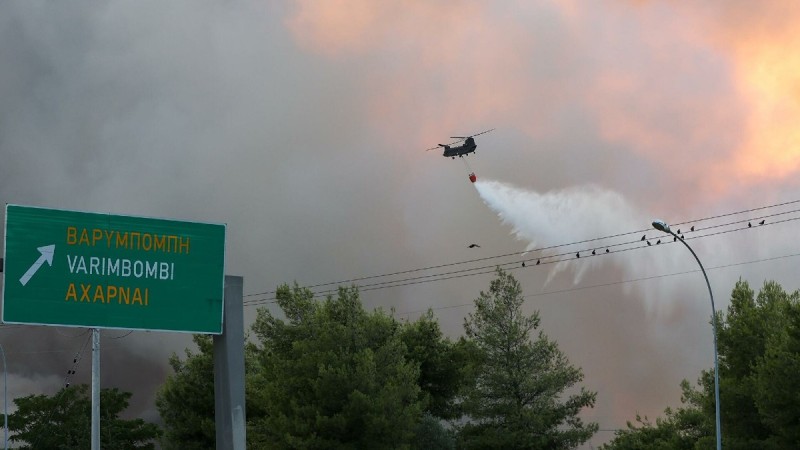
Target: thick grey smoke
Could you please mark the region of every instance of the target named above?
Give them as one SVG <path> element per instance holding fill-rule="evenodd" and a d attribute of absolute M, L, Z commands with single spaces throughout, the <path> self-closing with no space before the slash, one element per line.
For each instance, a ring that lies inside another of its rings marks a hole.
<path fill-rule="evenodd" d="M 243 276 L 247 295 L 272 291 L 279 282 L 324 283 L 503 254 L 533 256 L 532 249 L 647 228 L 654 217 L 676 222 L 791 200 L 800 192 L 793 176 L 740 179 L 739 146 L 751 135 L 781 137 L 767 127 L 775 113 L 757 98 L 760 90 L 741 92 L 748 66 L 753 33 L 742 36 L 712 9 L 655 2 L 525 2 L 521 3 L 373 2 L 273 1 L 70 2 L 0 2 L 0 201 L 11 203 L 228 224 L 226 273 Z M 515 268 L 532 308 L 541 310 L 544 328 L 586 373 L 586 381 L 601 396 L 593 413 L 604 429 L 622 426 L 637 410 L 651 416 L 679 401 L 678 383 L 710 366 L 709 306 L 700 273 L 630 281 L 695 269 L 691 256 L 677 245 L 661 245 L 539 268 Z M 768 278 L 796 285 L 791 259 L 714 269 L 732 263 L 760 260 L 791 252 L 796 243 L 791 223 L 690 241 L 707 266 L 720 310 L 740 275 L 756 286 Z M 191 343 L 187 335 L 156 333 L 103 332 L 102 384 L 134 391 L 132 413 L 154 417 L 153 394 L 168 372 L 167 356 Z M 84 342 L 83 330 L 4 326 L 0 339 L 9 356 L 10 393 L 21 395 L 56 390 Z M 485 275 L 362 293 L 366 305 L 394 309 L 409 318 L 432 306 L 448 335 L 459 336 L 467 308 L 492 277 Z M 423 150 L 454 136 L 491 129 L 498 129 L 478 138 L 478 154 L 469 158 L 479 180 L 477 196 L 459 163 Z M 781 47 L 767 46 L 785 73 L 792 73 Z M 768 109 L 766 118 L 749 123 L 752 103 Z M 88 358 L 80 359 L 75 381 L 88 381 Z M 742 3 L 735 8 L 745 17 L 768 10 Z M 778 82 L 765 100 L 791 98 Z M 777 152 L 752 159 L 781 162 Z M 245 309 L 248 324 L 256 313 L 253 305 Z M 762 147 L 750 145 L 750 157 Z"/>
<path fill-rule="evenodd" d="M 387 150 L 387 139 L 362 127 L 368 115 L 359 83 L 349 66 L 326 63 L 299 52 L 283 24 L 289 5 L 280 3 L 245 2 L 105 3 L 86 1 L 66 6 L 42 1 L 0 3 L 0 98 L 0 199 L 5 203 L 170 218 L 227 224 L 226 273 L 244 276 L 246 294 L 274 290 L 277 284 L 296 280 L 304 284 L 349 278 L 370 270 L 387 273 L 401 260 L 413 267 L 424 258 L 407 250 L 403 223 L 397 219 L 404 198 L 401 153 Z M 134 392 L 131 414 L 156 418 L 152 395 L 169 372 L 167 357 L 191 344 L 188 335 L 138 332 L 116 340 L 125 331 L 102 332 L 101 385 Z M 59 389 L 85 339 L 84 330 L 41 327 L 3 327 L 0 340 L 9 355 L 10 397 Z M 79 360 L 73 382 L 89 382 L 89 357 Z M 255 306 L 245 309 L 247 325 L 255 315 Z"/>

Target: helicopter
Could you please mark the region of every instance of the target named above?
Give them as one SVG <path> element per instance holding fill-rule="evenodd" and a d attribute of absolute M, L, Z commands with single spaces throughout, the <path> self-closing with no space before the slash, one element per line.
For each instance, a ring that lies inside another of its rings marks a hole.
<path fill-rule="evenodd" d="M 434 150 L 440 147 L 444 148 L 443 157 L 450 157 L 455 160 L 455 156 L 462 157 L 471 153 L 475 153 L 477 146 L 475 142 L 474 137 L 493 131 L 494 128 L 469 136 L 455 136 L 450 138 L 455 139 L 459 140 L 446 144 L 439 144 L 436 146 L 425 150 L 427 151 Z M 461 142 L 465 142 L 463 144 L 455 147 L 453 145 Z"/>

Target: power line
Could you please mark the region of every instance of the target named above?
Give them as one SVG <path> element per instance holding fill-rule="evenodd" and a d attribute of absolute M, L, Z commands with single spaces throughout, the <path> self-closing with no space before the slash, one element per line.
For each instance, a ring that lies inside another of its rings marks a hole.
<path fill-rule="evenodd" d="M 645 281 L 700 272 L 699 268 L 685 271 L 669 273 L 618 281 L 582 286 L 561 289 L 531 294 L 523 295 L 522 298 L 527 298 L 545 296 L 562 293 L 606 287 L 636 282 Z M 795 257 L 800 256 L 800 252 L 791 254 L 734 263 L 710 267 L 706 267 L 707 271 L 765 262 Z M 447 309 L 452 309 L 470 306 L 474 306 L 474 303 L 465 303 L 463 304 L 451 305 L 440 307 L 433 307 L 422 310 L 416 310 L 397 313 L 399 315 L 407 315 L 419 313 L 423 313 L 429 310 L 435 311 Z"/>
<path fill-rule="evenodd" d="M 356 282 L 379 278 L 383 278 L 423 271 L 436 269 L 512 256 L 519 256 L 527 253 L 538 252 L 604 240 L 612 239 L 652 231 L 652 229 L 638 230 L 601 237 L 537 248 L 529 251 L 516 252 L 467 260 L 463 261 L 405 270 L 384 274 L 360 277 L 305 286 L 309 289 L 333 285 L 352 284 Z M 675 227 L 693 223 L 700 223 L 725 217 L 743 214 L 800 203 L 800 199 L 753 208 L 687 221 L 675 223 Z M 275 294 L 275 290 L 243 295 L 245 298 L 257 296 Z M 743 223 L 746 219 L 738 222 Z M 785 214 L 790 212 L 778 213 Z"/>
<path fill-rule="evenodd" d="M 120 336 L 108 337 L 108 339 L 122 339 L 130 335 L 135 331 L 133 330 L 131 330 L 126 333 Z"/>
<path fill-rule="evenodd" d="M 485 274 L 494 272 L 496 267 L 515 269 L 510 266 L 519 266 L 520 260 L 500 263 L 396 280 L 383 281 L 359 286 L 360 291 L 365 292 L 380 289 L 405 286 Z M 598 247 L 580 249 L 577 254 L 584 253 L 584 258 L 600 256 L 606 256 L 612 253 L 617 253 L 651 247 L 650 243 L 644 243 L 640 240 L 634 240 Z M 572 251 L 521 260 L 525 262 L 536 261 L 536 264 L 527 267 L 535 267 L 558 263 L 576 259 Z M 685 240 L 697 239 L 751 229 L 750 223 L 746 226 L 686 237 Z M 694 233 L 742 224 L 748 222 L 748 218 L 741 220 L 712 225 L 694 230 Z M 250 306 L 275 302 L 273 295 L 271 298 L 244 300 L 244 306 Z M 756 226 L 774 225 L 799 220 L 800 217 L 793 217 L 775 221 Z M 319 291 L 314 293 L 313 297 L 321 297 L 334 293 L 338 289 L 330 289 Z M 795 210 L 776 213 L 761 217 L 765 218 L 775 217 L 800 211 Z M 641 231 L 623 233 L 613 236 L 622 236 L 641 233 Z M 546 248 L 556 248 L 575 244 L 571 243 L 552 246 Z M 607 250 L 596 254 L 588 253 L 599 248 Z M 580 243 L 596 241 L 602 238 L 597 238 L 578 242 Z M 735 213 L 730 213 L 714 217 L 716 218 L 730 216 Z M 444 267 L 464 263 L 453 263 L 439 266 Z M 479 258 L 478 261 L 499 257 Z M 675 242 L 667 240 L 664 244 L 669 244 Z M 628 248 L 616 248 L 626 246 Z"/>
<path fill-rule="evenodd" d="M 90 334 L 74 357 L 72 365 L 64 379 L 65 387 L 57 393 L 55 398 L 57 402 L 70 385 L 71 376 L 75 374 L 75 369 L 82 358 L 89 341 L 92 339 Z M 53 414 L 57 408 L 53 408 L 47 413 L 47 417 L 43 423 L 49 423 Z M 40 433 L 32 443 L 31 448 L 37 448 L 39 441 L 43 435 Z"/>
<path fill-rule="evenodd" d="M 73 359 L 72 365 L 70 369 L 68 369 L 67 374 L 64 381 L 65 387 L 69 387 L 71 378 L 71 376 L 76 373 L 76 369 L 83 357 L 86 348 L 88 344 L 91 339 L 91 335 L 89 335 L 80 349 L 76 354 Z"/>
<path fill-rule="evenodd" d="M 520 267 L 509 267 L 518 265 L 519 261 L 514 261 L 466 269 L 399 280 L 393 280 L 359 286 L 359 291 L 364 292 L 381 289 L 406 286 L 478 275 L 493 273 L 496 267 L 506 268 L 510 270 L 520 269 Z M 532 268 L 574 260 L 570 252 L 541 257 Z M 636 246 L 593 255 L 585 255 L 584 259 L 599 256 L 607 256 L 612 253 L 619 253 L 634 250 L 649 248 L 648 244 L 641 244 Z M 686 240 L 696 239 L 730 233 L 736 231 L 742 231 L 743 229 L 732 229 L 686 238 Z M 271 303 L 276 300 L 273 298 L 251 300 L 243 302 L 245 306 L 251 306 L 257 304 Z M 337 289 L 330 289 L 313 293 L 313 297 L 322 297 L 334 293 Z M 769 223 L 771 225 L 800 219 L 800 216 L 790 219 Z M 632 244 L 629 242 L 618 245 Z M 670 244 L 675 242 L 664 242 Z M 553 259 L 560 256 L 560 259 Z"/>

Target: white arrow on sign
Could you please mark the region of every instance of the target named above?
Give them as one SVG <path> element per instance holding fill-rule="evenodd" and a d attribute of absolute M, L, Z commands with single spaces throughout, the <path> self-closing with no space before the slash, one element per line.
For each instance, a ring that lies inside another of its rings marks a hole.
<path fill-rule="evenodd" d="M 19 280 L 24 287 L 32 277 L 46 261 L 51 267 L 54 254 L 55 246 L 54 244 L 37 248 L 41 255 Z"/>

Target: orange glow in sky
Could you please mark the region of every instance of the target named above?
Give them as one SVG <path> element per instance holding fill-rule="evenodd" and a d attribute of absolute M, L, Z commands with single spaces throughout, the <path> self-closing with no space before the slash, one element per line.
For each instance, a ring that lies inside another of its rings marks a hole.
<path fill-rule="evenodd" d="M 800 49 L 800 27 L 742 41 L 736 49 L 737 71 L 743 93 L 751 105 L 748 123 L 748 139 L 742 146 L 735 165 L 740 173 L 750 176 L 783 178 L 796 172 L 800 167 Z"/>

